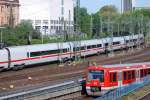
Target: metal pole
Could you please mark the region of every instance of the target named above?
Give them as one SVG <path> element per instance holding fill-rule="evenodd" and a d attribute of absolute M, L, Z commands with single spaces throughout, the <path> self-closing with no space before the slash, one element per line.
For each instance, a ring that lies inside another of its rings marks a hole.
<path fill-rule="evenodd" d="M 69 9 L 69 24 L 68 27 L 69 25 L 68 29 L 70 35 L 71 33 L 71 14 Z"/>
<path fill-rule="evenodd" d="M 90 24 L 91 22 L 90 28 L 91 26 L 90 31 L 90 38 L 92 36 L 93 32 L 93 18 L 91 14 L 91 20 Z"/>
<path fill-rule="evenodd" d="M 123 13 L 122 8 L 123 10 L 123 1 L 121 0 L 121 13 Z"/>
<path fill-rule="evenodd" d="M 42 45 L 43 43 L 43 33 L 41 33 L 42 41 Z"/>
<path fill-rule="evenodd" d="M 101 29 L 101 35 L 103 31 L 103 27 L 102 16 L 100 17 Z"/>

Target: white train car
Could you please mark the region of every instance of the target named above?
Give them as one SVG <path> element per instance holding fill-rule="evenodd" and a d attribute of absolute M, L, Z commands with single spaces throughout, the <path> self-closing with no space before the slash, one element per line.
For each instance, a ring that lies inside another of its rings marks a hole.
<path fill-rule="evenodd" d="M 105 51 L 104 48 L 104 44 L 103 46 L 102 40 L 98 39 L 93 39 L 95 40 L 89 40 L 83 41 L 83 43 L 86 47 L 86 49 L 85 50 L 81 50 L 82 54 L 82 55 L 89 56 L 87 55 L 99 54 Z"/>
<path fill-rule="evenodd" d="M 6 50 L 4 49 L 2 53 L 4 57 L 3 58 L 4 62 L 5 61 L 9 63 L 5 66 L 5 68 L 9 68 L 18 69 L 23 67 L 27 65 L 31 65 L 41 63 L 56 61 L 65 59 L 69 59 L 70 57 L 70 45 L 69 47 L 68 43 L 60 43 L 62 44 L 56 43 L 53 43 L 49 44 L 42 44 L 26 46 L 19 46 L 6 48 L 9 50 L 10 56 L 8 55 Z M 59 46 L 60 45 L 62 46 Z"/>
<path fill-rule="evenodd" d="M 113 50 L 117 50 L 123 48 L 124 48 L 124 38 L 122 37 L 116 37 L 112 38 L 107 38 L 107 40 L 105 40 L 105 44 L 107 45 L 104 45 L 108 47 L 107 48 L 108 51 Z M 106 41 L 107 41 L 107 42 L 106 43 Z"/>
<path fill-rule="evenodd" d="M 93 39 L 95 40 L 88 40 L 73 42 L 71 42 L 72 51 L 75 53 L 76 53 L 76 55 L 86 56 L 90 55 L 97 54 L 101 53 L 105 51 L 104 48 L 104 44 L 103 46 L 102 40 L 98 39 L 100 40 L 97 39 Z"/>
<path fill-rule="evenodd" d="M 0 69 L 11 69 L 9 68 L 18 69 L 24 67 L 24 66 L 36 64 L 48 62 L 59 61 L 68 60 L 66 59 L 71 59 L 78 55 L 81 56 L 85 56 L 102 53 L 106 51 L 115 50 L 121 49 L 122 48 L 134 46 L 138 44 L 138 42 L 143 43 L 144 41 L 143 35 L 134 35 L 132 36 L 117 37 L 109 38 L 97 39 L 91 40 L 77 41 L 61 43 L 40 44 L 35 45 L 19 46 L 9 47 L 1 49 L 0 50 Z"/>
<path fill-rule="evenodd" d="M 8 56 L 9 58 L 8 53 L 8 49 L 0 49 L 0 70 L 5 69 L 7 69 L 9 65 L 8 66 L 9 62 L 9 60 Z"/>
<path fill-rule="evenodd" d="M 127 47 L 132 47 L 136 45 L 140 44 L 144 42 L 144 38 L 142 37 L 145 37 L 141 34 L 137 34 L 139 35 L 135 35 L 125 36 L 125 42 Z"/>

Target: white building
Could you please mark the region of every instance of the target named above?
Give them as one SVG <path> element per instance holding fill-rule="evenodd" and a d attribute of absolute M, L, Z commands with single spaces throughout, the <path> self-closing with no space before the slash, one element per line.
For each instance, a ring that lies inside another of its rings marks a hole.
<path fill-rule="evenodd" d="M 68 31 L 70 34 L 72 30 L 73 32 L 74 9 L 74 1 L 72 0 L 45 0 L 41 2 L 42 1 L 40 0 L 41 4 L 36 2 L 39 0 L 29 0 L 32 1 L 30 2 L 35 1 L 35 4 L 33 3 L 31 3 L 35 5 L 31 7 L 34 7 L 34 9 L 32 9 L 26 8 L 27 12 L 28 10 L 29 9 L 29 12 L 33 11 L 32 12 L 32 13 L 27 15 L 23 14 L 24 16 L 28 16 L 27 17 L 23 19 L 29 19 L 33 21 L 33 27 L 37 30 L 38 30 L 44 35 L 51 34 L 49 35 L 58 34 L 62 34 L 62 31 Z"/>

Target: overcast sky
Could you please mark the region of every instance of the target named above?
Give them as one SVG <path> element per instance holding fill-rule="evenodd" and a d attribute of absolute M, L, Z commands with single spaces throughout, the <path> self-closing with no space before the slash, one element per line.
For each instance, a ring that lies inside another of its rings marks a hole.
<path fill-rule="evenodd" d="M 50 0 L 20 0 L 21 7 L 20 8 L 20 15 L 21 19 L 26 19 L 35 18 L 35 14 L 37 16 L 44 17 L 46 18 L 48 14 L 47 9 L 48 11 L 49 6 L 48 5 L 50 2 Z M 81 5 L 82 7 L 86 7 L 87 8 L 89 13 L 94 13 L 98 11 L 102 6 L 107 5 L 115 5 L 119 10 L 121 7 L 121 0 L 79 0 L 81 1 Z M 134 6 L 143 6 L 150 7 L 150 0 L 134 0 Z"/>

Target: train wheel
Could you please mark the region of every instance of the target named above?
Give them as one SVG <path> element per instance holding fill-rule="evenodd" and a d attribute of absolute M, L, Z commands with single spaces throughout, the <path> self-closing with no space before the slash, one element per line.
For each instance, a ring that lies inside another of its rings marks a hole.
<path fill-rule="evenodd" d="M 12 69 L 15 71 L 18 71 L 19 69 L 19 67 L 18 66 L 14 66 Z"/>
<path fill-rule="evenodd" d="M 97 52 L 97 56 L 101 55 L 100 54 L 100 52 Z"/>
<path fill-rule="evenodd" d="M 21 65 L 15 65 L 12 69 L 15 71 L 21 70 L 26 66 L 23 64 Z"/>

